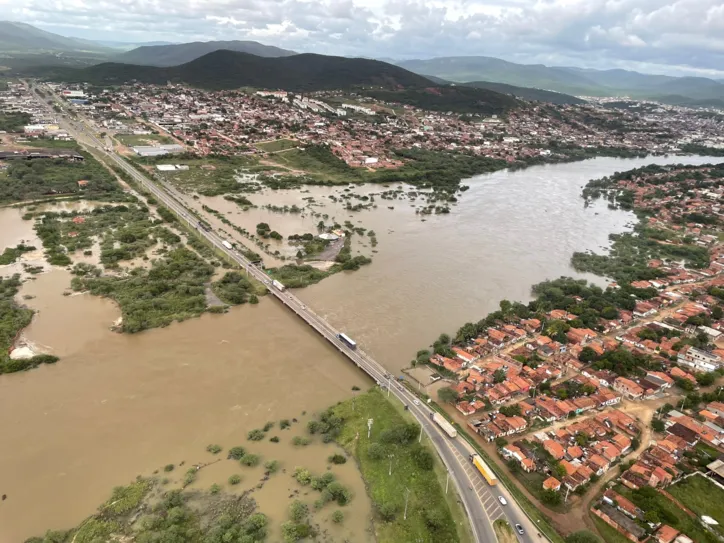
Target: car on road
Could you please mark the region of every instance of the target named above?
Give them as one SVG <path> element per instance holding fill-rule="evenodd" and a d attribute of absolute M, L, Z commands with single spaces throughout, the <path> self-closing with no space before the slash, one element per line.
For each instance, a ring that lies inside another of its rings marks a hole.
<path fill-rule="evenodd" d="M 507 500 L 502 496 L 498 496 L 498 498 L 500 502 L 503 506 L 507 505 Z"/>
<path fill-rule="evenodd" d="M 420 401 L 417 399 L 415 399 L 413 403 L 414 403 L 414 404 L 419 406 L 420 405 Z"/>
<path fill-rule="evenodd" d="M 306 310 L 307 309 L 306 305 L 302 304 L 301 307 L 302 310 Z"/>
<path fill-rule="evenodd" d="M 515 527 L 517 531 L 520 535 L 522 535 L 524 534 L 524 530 L 522 526 L 519 524 L 515 524 Z"/>

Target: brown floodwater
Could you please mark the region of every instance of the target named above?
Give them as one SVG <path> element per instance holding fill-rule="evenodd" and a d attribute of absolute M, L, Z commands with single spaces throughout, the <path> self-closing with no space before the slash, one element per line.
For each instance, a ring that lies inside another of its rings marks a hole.
<path fill-rule="evenodd" d="M 114 303 L 86 295 L 63 296 L 71 280 L 65 270 L 54 270 L 26 283 L 20 295 L 35 296 L 26 303 L 39 311 L 24 337 L 61 358 L 60 363 L 19 374 L 0 376 L 0 493 L 8 496 L 0 505 L 0 543 L 19 541 L 48 529 L 70 528 L 95 510 L 114 486 L 151 473 L 169 463 L 210 461 L 207 444 L 243 445 L 267 459 L 278 459 L 289 472 L 299 464 L 321 473 L 332 447 L 316 443 L 305 450 L 289 446 L 290 431 L 279 432 L 282 444 L 246 442 L 246 432 L 265 423 L 317 411 L 347 397 L 352 386 L 369 387 L 369 381 L 308 328 L 272 300 L 234 309 L 225 315 L 211 315 L 131 336 L 112 333 L 108 328 L 120 315 Z M 479 176 L 465 182 L 470 187 L 449 215 L 421 217 L 414 212 L 423 202 L 377 200 L 378 208 L 352 213 L 324 197 L 342 192 L 345 187 L 312 187 L 307 191 L 269 191 L 248 197 L 256 204 L 304 205 L 308 195 L 327 205 L 313 208 L 342 224 L 346 220 L 376 231 L 379 244 L 372 264 L 352 273 L 340 273 L 298 293 L 315 311 L 346 332 L 394 372 L 407 364 L 417 349 L 429 344 L 441 331 L 452 332 L 466 321 L 480 319 L 503 299 L 528 300 L 532 283 L 574 273 L 569 264 L 572 251 L 607 248 L 609 233 L 623 231 L 635 220 L 632 214 L 608 209 L 602 201 L 585 209 L 579 192 L 587 180 L 653 162 L 710 163 L 706 158 L 676 157 L 639 160 L 602 159 Z M 234 204 L 217 198 L 208 204 L 251 231 L 257 222 L 267 222 L 285 236 L 312 230 L 319 219 L 255 209 L 246 215 Z M 370 508 L 360 476 L 350 463 L 334 470 L 356 496 L 343 527 L 331 527 L 337 538 L 367 542 Z M 271 515 L 277 531 L 295 487 L 288 473 L 278 473 L 255 493 L 263 511 Z M 203 469 L 196 484 L 204 487 L 223 482 L 236 470 L 245 478 L 238 490 L 253 488 L 261 477 L 261 468 L 241 469 L 226 460 Z M 34 239 L 31 221 L 21 221 L 22 210 L 0 209 L 0 244 L 4 247 Z M 356 240 L 355 250 L 372 253 L 368 240 Z M 327 528 L 329 511 L 325 509 L 314 518 Z M 352 189 L 357 194 L 385 190 L 377 186 Z"/>
<path fill-rule="evenodd" d="M 168 463 L 208 461 L 205 447 L 212 442 L 228 447 L 241 443 L 255 453 L 256 445 L 246 440 L 246 432 L 267 422 L 318 411 L 346 397 L 353 386 L 367 387 L 370 382 L 330 347 L 270 298 L 256 306 L 237 307 L 225 315 L 210 315 L 132 336 L 116 334 L 107 329 L 120 314 L 112 302 L 85 295 L 62 296 L 70 281 L 69 273 L 58 269 L 25 284 L 21 293 L 36 296 L 27 303 L 39 311 L 25 334 L 29 340 L 62 357 L 59 363 L 24 373 L 0 376 L 0 493 L 8 496 L 0 505 L 0 541 L 15 542 L 45 530 L 71 527 L 89 514 L 106 498 L 113 486 L 129 482 L 138 474 L 148 474 Z M 280 460 L 287 469 L 302 464 L 320 472 L 329 450 L 300 452 L 290 446 L 286 443 L 259 445 L 261 455 Z M 364 536 L 370 509 L 360 477 L 348 468 L 343 481 L 352 485 L 356 495 L 354 508 L 344 526 Z M 284 483 L 272 482 L 258 494 L 265 505 L 281 500 L 286 504 L 291 478 Z M 258 480 L 251 476 L 244 478 L 253 486 Z M 273 445 L 277 447 L 275 456 L 266 450 Z"/>

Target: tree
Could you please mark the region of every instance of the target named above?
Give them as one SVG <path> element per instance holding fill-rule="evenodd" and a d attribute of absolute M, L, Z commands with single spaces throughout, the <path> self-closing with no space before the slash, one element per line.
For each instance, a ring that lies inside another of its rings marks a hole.
<path fill-rule="evenodd" d="M 447 403 L 455 403 L 459 398 L 458 393 L 450 387 L 444 387 L 438 390 L 438 397 L 442 402 Z"/>
<path fill-rule="evenodd" d="M 505 370 L 502 368 L 500 368 L 494 371 L 493 377 L 494 383 L 501 383 L 505 380 L 507 375 Z"/>
<path fill-rule="evenodd" d="M 550 489 L 542 490 L 541 498 L 544 503 L 550 505 L 558 505 L 562 502 L 562 498 L 559 492 Z"/>
<path fill-rule="evenodd" d="M 652 429 L 656 432 L 660 433 L 664 432 L 665 428 L 665 423 L 660 419 L 656 419 L 656 418 L 652 420 Z"/>
<path fill-rule="evenodd" d="M 698 384 L 701 386 L 708 386 L 714 384 L 716 377 L 714 373 L 708 372 L 710 373 L 699 373 L 695 376 Z"/>
<path fill-rule="evenodd" d="M 397 508 L 394 504 L 390 503 L 383 503 L 385 504 L 378 505 L 377 509 L 380 516 L 384 521 L 389 522 L 393 521 L 395 519 L 397 512 Z"/>
<path fill-rule="evenodd" d="M 290 505 L 289 510 L 290 518 L 295 522 L 299 523 L 303 521 L 307 516 L 309 512 L 308 506 L 304 503 L 299 500 L 294 500 Z"/>
<path fill-rule="evenodd" d="M 712 309 L 711 316 L 714 320 L 721 320 L 724 315 L 724 311 L 721 306 L 717 305 Z"/>
<path fill-rule="evenodd" d="M 421 469 L 427 471 L 432 470 L 434 462 L 432 454 L 425 448 L 420 446 L 416 446 L 411 453 L 412 458 L 416 465 Z"/>
<path fill-rule="evenodd" d="M 588 346 L 587 346 L 582 349 L 580 354 L 579 354 L 578 358 L 581 362 L 588 363 L 592 362 L 597 359 L 598 356 L 595 350 Z"/>
<path fill-rule="evenodd" d="M 501 436 L 496 438 L 495 437 L 495 441 L 496 447 L 501 448 L 505 447 L 508 443 L 507 439 L 506 438 Z"/>
<path fill-rule="evenodd" d="M 369 445 L 367 452 L 370 459 L 375 460 L 380 460 L 385 457 L 386 451 L 384 446 L 379 443 L 374 442 Z"/>
<path fill-rule="evenodd" d="M 507 417 L 520 416 L 521 414 L 521 410 L 520 405 L 516 404 L 512 404 L 514 405 L 504 406 L 499 409 L 499 412 Z"/>

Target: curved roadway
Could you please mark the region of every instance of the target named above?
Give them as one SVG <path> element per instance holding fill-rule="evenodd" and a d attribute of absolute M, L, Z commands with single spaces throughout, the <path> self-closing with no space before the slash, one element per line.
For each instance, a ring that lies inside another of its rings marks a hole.
<path fill-rule="evenodd" d="M 80 141 L 92 146 L 107 159 L 122 169 L 217 248 L 235 261 L 256 279 L 269 286 L 269 292 L 320 334 L 386 390 L 409 408 L 410 412 L 421 425 L 444 463 L 467 512 L 476 542 L 497 542 L 492 523 L 501 518 L 507 520 L 511 526 L 520 525 L 524 528 L 525 534 L 516 534 L 521 542 L 544 541 L 535 527 L 502 484 L 490 487 L 468 458 L 475 451 L 464 438 L 451 439 L 430 418 L 433 411 L 406 388 L 395 382 L 391 375 L 378 363 L 360 349 L 353 350 L 337 338 L 339 332 L 288 291 L 281 292 L 271 286 L 268 275 L 252 264 L 237 251 L 224 247 L 222 238 L 214 232 L 201 229 L 198 218 L 181 203 L 181 195 L 172 187 L 166 184 L 159 185 L 148 178 L 114 152 L 106 150 L 106 145 L 97 138 L 83 119 L 77 123 L 63 118 L 66 129 Z M 507 500 L 507 505 L 501 505 L 500 496 Z M 40 102 L 49 106 L 42 98 L 38 97 Z M 53 99 L 58 100 L 50 90 Z"/>

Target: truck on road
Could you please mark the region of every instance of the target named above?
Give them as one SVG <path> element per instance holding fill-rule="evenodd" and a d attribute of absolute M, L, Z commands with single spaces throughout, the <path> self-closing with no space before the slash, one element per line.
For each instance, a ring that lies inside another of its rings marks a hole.
<path fill-rule="evenodd" d="M 478 470 L 488 483 L 491 487 L 497 485 L 498 480 L 494 473 L 478 454 L 472 454 L 468 457 L 473 464 Z"/>
<path fill-rule="evenodd" d="M 434 412 L 430 414 L 430 419 L 434 421 L 437 425 L 441 427 L 444 432 L 451 438 L 457 438 L 457 431 L 452 424 L 447 421 L 440 413 Z"/>
<path fill-rule="evenodd" d="M 234 248 L 233 247 L 232 244 L 228 241 L 226 240 L 222 240 L 221 242 L 224 247 L 230 250 Z"/>
<path fill-rule="evenodd" d="M 276 280 L 273 280 L 271 285 L 281 292 L 284 292 L 286 289 L 286 287 L 280 282 Z"/>

